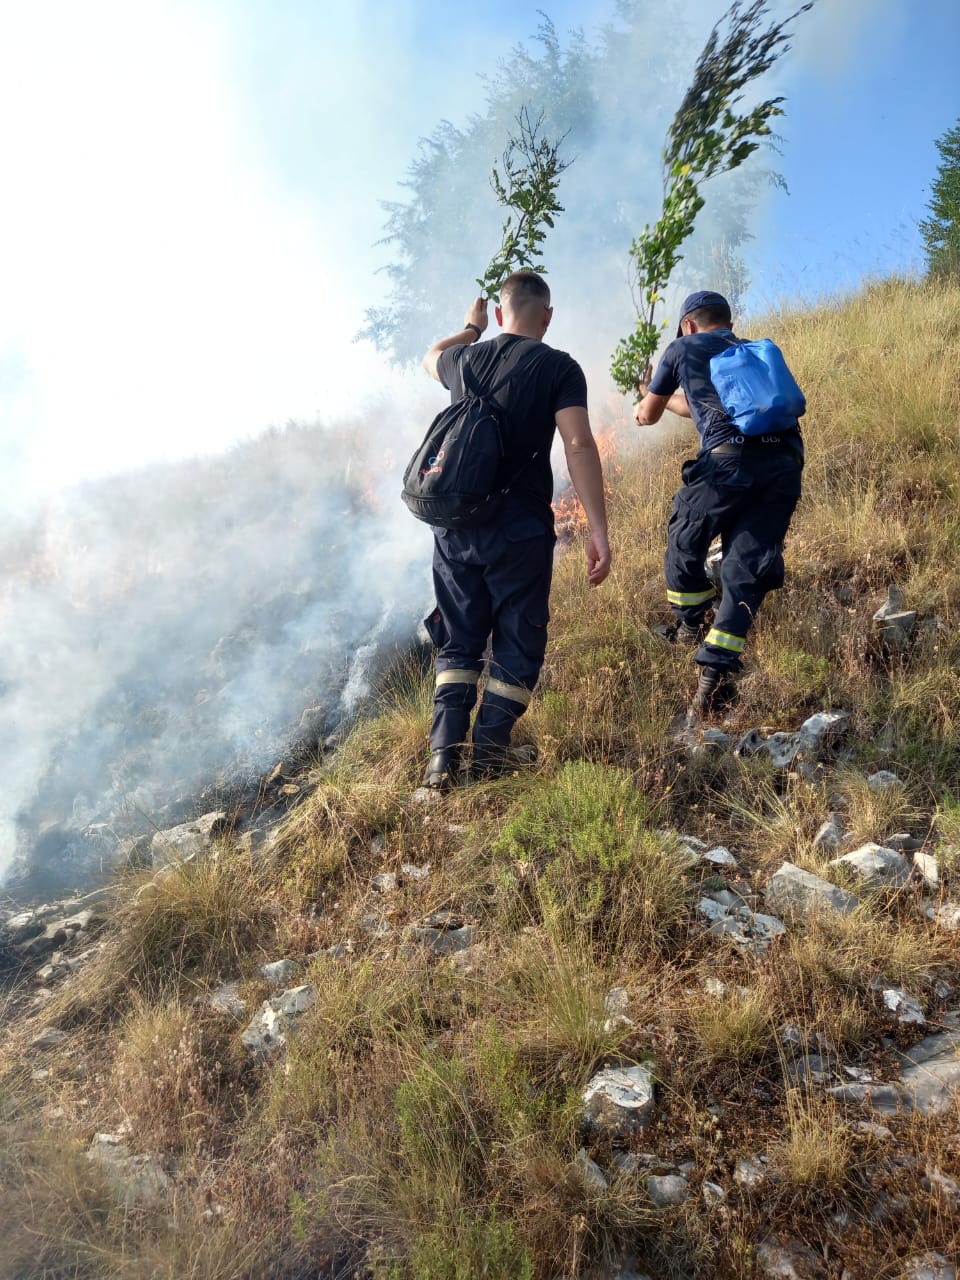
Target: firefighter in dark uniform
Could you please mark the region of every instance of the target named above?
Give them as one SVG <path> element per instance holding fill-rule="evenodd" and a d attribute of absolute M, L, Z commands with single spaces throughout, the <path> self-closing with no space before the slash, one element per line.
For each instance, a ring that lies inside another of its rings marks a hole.
<path fill-rule="evenodd" d="M 701 675 L 690 711 L 696 716 L 721 708 L 732 697 L 749 629 L 766 594 L 784 585 L 783 541 L 801 492 L 803 448 L 798 421 L 773 435 L 747 436 L 739 434 L 723 407 L 710 378 L 710 358 L 735 343 L 728 303 L 719 293 L 700 291 L 685 299 L 676 340 L 668 346 L 649 386 L 642 384 L 634 418 L 641 427 L 657 423 L 666 409 L 693 419 L 700 437 L 700 451 L 682 467 L 683 486 L 674 499 L 665 558 L 667 598 L 677 619 L 672 638 L 695 648 Z M 721 600 L 708 630 L 706 618 L 717 593 L 703 566 L 710 543 L 719 534 L 722 541 Z"/>
<path fill-rule="evenodd" d="M 431 755 L 422 784 L 441 789 L 456 781 L 470 731 L 487 642 L 491 640 L 490 663 L 472 731 L 472 777 L 492 777 L 505 770 L 512 728 L 529 703 L 544 660 L 554 545 L 550 451 L 555 429 L 563 441 L 569 475 L 588 519 L 587 579 L 595 587 L 608 576 L 610 564 L 601 464 L 588 419 L 585 377 L 575 360 L 541 342 L 552 317 L 549 287 L 540 275 L 525 270 L 513 274 L 502 284 L 496 318 L 503 331 L 493 341 L 479 342 L 488 322 L 486 299 L 473 301 L 460 331 L 434 344 L 424 356 L 424 369 L 450 390 L 453 402 L 463 395 L 462 367 L 464 360 L 481 386 L 491 386 L 516 363 L 519 373 L 496 396 L 505 409 L 505 470 L 513 481 L 490 522 L 471 530 L 435 530 L 433 570 L 437 607 L 424 622 L 437 650 L 434 718 L 430 734 Z M 532 356 L 529 339 L 542 349 Z"/>

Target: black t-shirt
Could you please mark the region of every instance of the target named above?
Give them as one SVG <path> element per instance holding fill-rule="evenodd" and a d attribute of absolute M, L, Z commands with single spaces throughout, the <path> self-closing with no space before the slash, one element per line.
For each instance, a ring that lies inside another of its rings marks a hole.
<path fill-rule="evenodd" d="M 534 512 L 552 524 L 553 473 L 549 460 L 558 412 L 569 407 L 587 407 L 586 379 L 578 363 L 566 353 L 537 342 L 535 355 L 529 339 L 513 334 L 500 334 L 494 339 L 467 346 L 452 346 L 441 353 L 437 367 L 441 382 L 451 393 L 452 403 L 463 396 L 462 362 L 464 358 L 480 387 L 491 387 L 517 362 L 526 365 L 495 397 L 506 408 L 504 441 L 508 474 L 520 471 L 508 498 L 508 508 Z"/>

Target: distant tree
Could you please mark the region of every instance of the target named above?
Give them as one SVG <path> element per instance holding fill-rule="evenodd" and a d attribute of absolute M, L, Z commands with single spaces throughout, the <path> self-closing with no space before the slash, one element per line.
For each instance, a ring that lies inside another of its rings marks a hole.
<path fill-rule="evenodd" d="M 932 195 L 928 206 L 932 217 L 919 224 L 924 241 L 930 275 L 941 278 L 960 276 L 960 120 L 957 125 L 946 131 L 936 142 L 941 158 L 937 177 L 931 187 Z"/>
<path fill-rule="evenodd" d="M 616 20 L 596 30 L 589 41 L 579 29 L 561 37 L 545 17 L 531 46 L 519 46 L 490 75 L 482 77 L 477 111 L 461 127 L 445 120 L 423 141 L 404 181 L 406 199 L 385 203 L 386 301 L 367 310 L 362 334 L 399 363 L 411 362 L 451 327 L 451 306 L 461 307 L 485 269 L 477 254 L 500 239 L 502 213 L 489 188 L 490 166 L 515 134 L 519 113 L 529 104 L 550 139 L 567 139 L 573 165 L 563 176 L 563 216 L 549 235 L 546 258 L 551 280 L 560 271 L 567 297 L 575 296 L 582 308 L 596 308 L 597 325 L 611 325 L 610 343 L 629 320 L 629 298 L 621 299 L 625 254 L 635 227 L 655 216 L 661 188 L 659 155 L 648 139 L 664 137 L 674 104 L 681 100 L 702 37 L 692 34 L 688 0 L 663 0 L 655 12 L 646 0 L 618 0 Z M 695 280 L 707 275 L 716 288 L 744 278 L 739 253 L 747 234 L 746 225 L 760 175 L 755 169 L 726 203 L 719 189 L 710 209 L 718 214 L 694 239 L 686 266 Z M 662 30 L 669 27 L 671 56 L 663 58 Z"/>

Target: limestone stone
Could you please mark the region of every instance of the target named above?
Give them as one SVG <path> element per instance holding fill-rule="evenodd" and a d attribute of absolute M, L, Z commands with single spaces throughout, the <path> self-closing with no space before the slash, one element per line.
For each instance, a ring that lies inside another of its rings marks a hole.
<path fill-rule="evenodd" d="M 761 1274 L 774 1280 L 819 1280 L 828 1274 L 822 1261 L 808 1246 L 797 1240 L 790 1240 L 782 1243 L 772 1239 L 766 1239 L 758 1245 L 756 1254 L 758 1266 Z"/>
<path fill-rule="evenodd" d="M 195 820 L 156 833 L 152 838 L 150 848 L 153 867 L 159 869 L 175 862 L 187 862 L 196 858 L 206 850 L 211 840 L 223 833 L 229 825 L 226 812 L 218 811 L 203 815 Z"/>
<path fill-rule="evenodd" d="M 867 785 L 872 792 L 877 793 L 892 787 L 903 787 L 903 782 L 894 772 L 887 770 L 878 770 L 867 778 Z"/>
<path fill-rule="evenodd" d="M 821 852 L 836 852 L 841 846 L 844 837 L 838 814 L 831 813 L 829 817 L 818 830 L 813 840 L 813 847 Z"/>
<path fill-rule="evenodd" d="M 948 1113 L 960 1103 L 960 1030 L 927 1036 L 915 1046 L 899 1055 L 901 1069 L 900 1080 L 881 1084 L 852 1083 L 828 1089 L 830 1096 L 860 1103 L 882 1114 L 896 1115 L 900 1112 L 917 1112 L 928 1117 Z"/>
<path fill-rule="evenodd" d="M 287 982 L 296 974 L 298 966 L 294 961 L 288 958 L 262 964 L 259 971 L 266 980 L 276 987 L 280 987 Z"/>
<path fill-rule="evenodd" d="M 654 1109 L 654 1084 L 651 1070 L 647 1066 L 639 1065 L 634 1067 L 605 1069 L 594 1075 L 588 1083 L 582 1095 L 586 1127 L 604 1135 L 612 1141 L 619 1141 L 644 1128 L 649 1124 Z"/>
<path fill-rule="evenodd" d="M 957 1270 L 955 1264 L 942 1254 L 932 1251 L 912 1258 L 907 1261 L 904 1269 L 900 1275 L 900 1280 L 957 1280 Z"/>
<path fill-rule="evenodd" d="M 887 889 L 900 889 L 910 879 L 910 865 L 902 854 L 869 841 L 859 848 L 832 860 L 829 865 L 833 867 L 849 867 L 865 888 L 878 890 Z"/>
<path fill-rule="evenodd" d="M 852 894 L 830 882 L 789 862 L 784 862 L 768 882 L 766 888 L 766 902 L 770 909 L 784 916 L 802 916 L 818 912 L 833 912 L 845 915 L 854 911 L 858 905 L 858 899 Z"/>
<path fill-rule="evenodd" d="M 160 1209 L 169 1199 L 173 1189 L 171 1179 L 165 1171 L 158 1156 L 154 1154 L 134 1154 L 115 1134 L 97 1133 L 86 1155 L 88 1159 L 100 1167 L 117 1201 L 126 1211 L 135 1208 Z"/>
<path fill-rule="evenodd" d="M 658 1208 L 666 1208 L 683 1203 L 689 1197 L 689 1184 L 683 1176 L 676 1174 L 658 1175 L 652 1174 L 647 1177 L 647 1190 L 651 1203 Z"/>
<path fill-rule="evenodd" d="M 287 1035 L 293 1031 L 304 1014 L 315 1004 L 316 996 L 315 989 L 309 985 L 303 985 L 283 992 L 280 996 L 265 1001 L 257 1014 L 241 1035 L 241 1043 L 255 1058 L 264 1058 L 286 1045 Z"/>
<path fill-rule="evenodd" d="M 608 1190 L 608 1181 L 600 1168 L 589 1156 L 585 1148 L 580 1148 L 576 1155 L 576 1165 L 584 1184 L 589 1190 L 603 1194 Z"/>
<path fill-rule="evenodd" d="M 887 1009 L 893 1013 L 899 1023 L 906 1025 L 925 1025 L 926 1020 L 919 1002 L 916 998 L 899 989 L 889 988 L 882 991 L 882 998 Z"/>

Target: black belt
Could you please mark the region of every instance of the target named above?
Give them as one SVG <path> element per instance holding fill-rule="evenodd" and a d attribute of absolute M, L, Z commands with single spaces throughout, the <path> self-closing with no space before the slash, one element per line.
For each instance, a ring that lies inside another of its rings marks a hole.
<path fill-rule="evenodd" d="M 739 453 L 745 448 L 749 449 L 761 446 L 777 448 L 794 447 L 800 443 L 801 438 L 798 432 L 790 431 L 784 433 L 759 436 L 749 436 L 739 435 L 708 450 L 709 454 L 717 454 L 726 455 Z"/>

